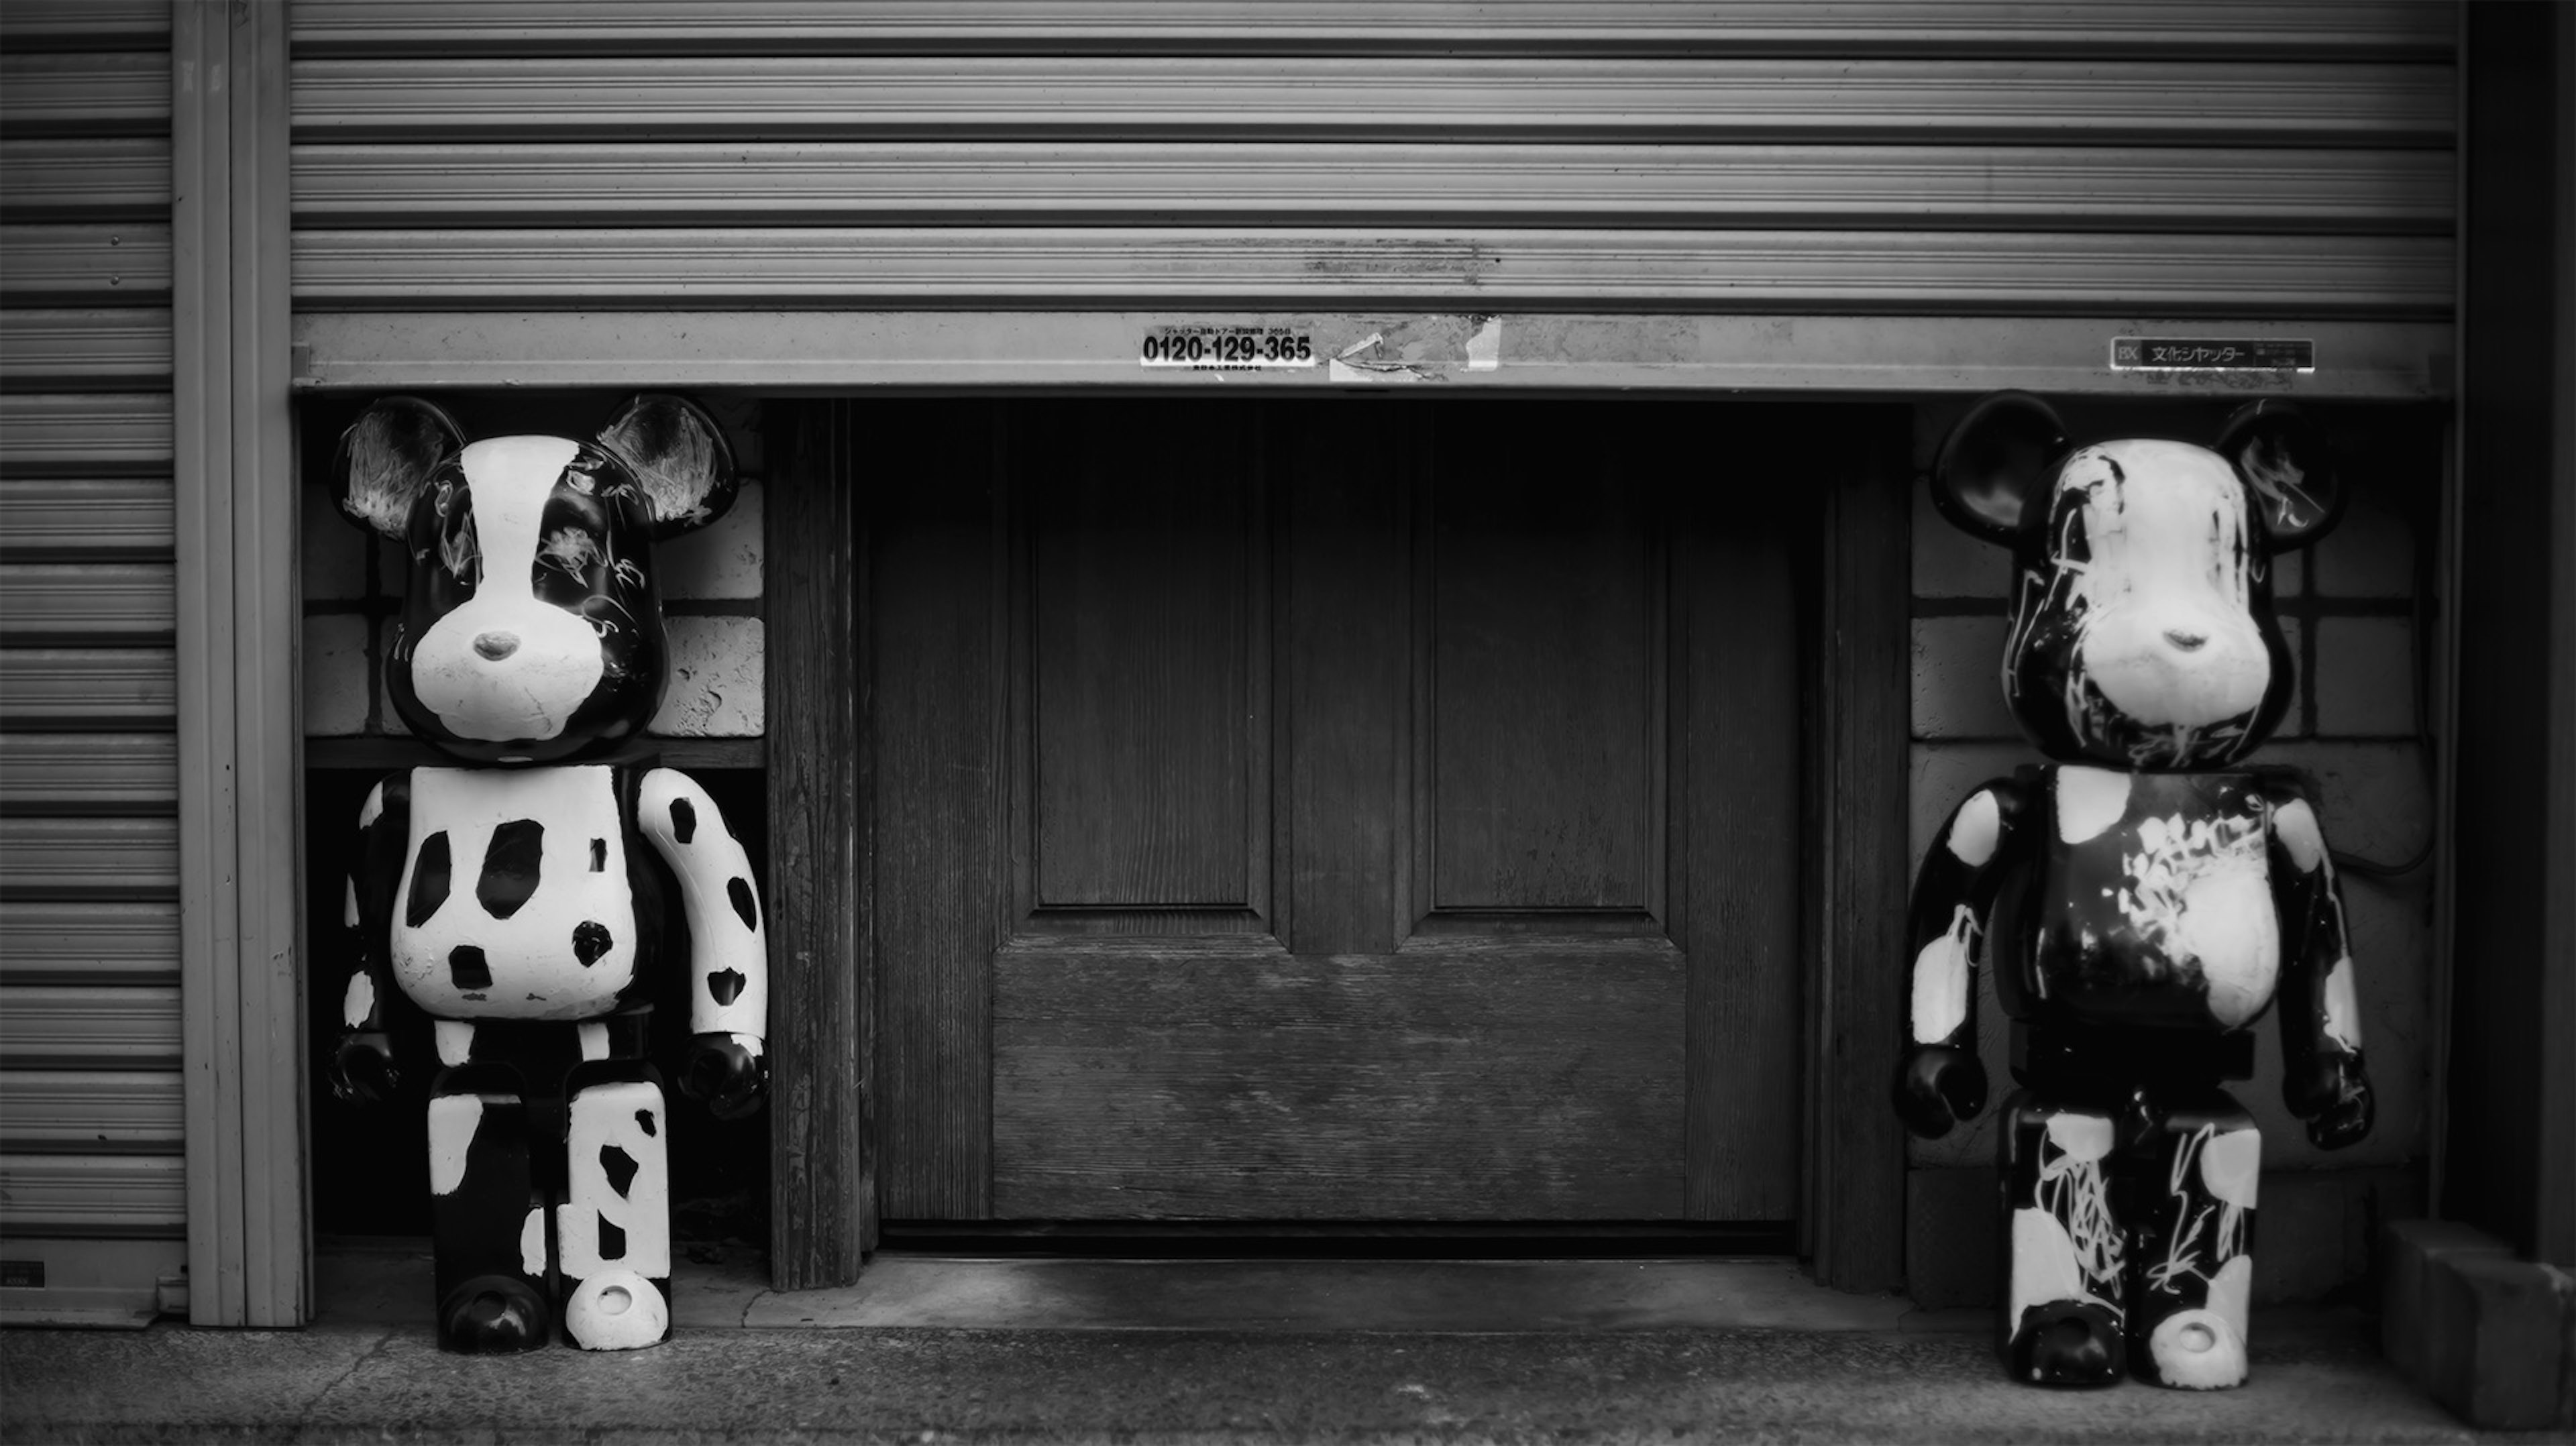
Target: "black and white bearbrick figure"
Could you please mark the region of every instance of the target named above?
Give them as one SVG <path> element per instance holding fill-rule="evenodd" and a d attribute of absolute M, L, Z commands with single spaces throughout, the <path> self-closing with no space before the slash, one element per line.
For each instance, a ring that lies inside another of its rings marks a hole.
<path fill-rule="evenodd" d="M 2069 449 L 2057 415 L 2036 397 L 2004 392 L 1978 402 L 1945 441 L 1932 482 L 1941 512 L 1972 535 L 2011 547 L 2017 584 L 2001 680 L 2018 722 L 2051 762 L 1984 785 L 1960 804 L 1931 843 L 1910 908 L 1910 1039 L 1894 1079 L 1894 1107 L 1915 1135 L 1936 1138 L 1982 1109 L 1988 1083 L 1976 1051 L 1975 968 L 1982 953 L 2011 1026 L 2016 1091 L 2002 1108 L 2000 1143 L 2005 1246 L 1999 1348 L 2012 1378 L 2045 1385 L 2109 1385 L 2127 1374 L 2172 1387 L 2216 1389 L 2243 1383 L 2261 1141 L 2252 1118 L 2220 1085 L 2253 1076 L 2254 1023 L 2277 1007 L 2288 1105 L 2321 1149 L 2356 1143 L 2373 1124 L 2353 968 L 2334 868 L 2312 803 L 2296 776 L 2245 762 L 2278 723 L 2292 693 L 2292 666 L 2270 604 L 2272 555 L 2316 540 L 2335 520 L 2341 498 L 2325 448 L 2298 413 L 2271 401 L 2241 409 L 2211 446 L 2130 438 Z"/>
<path fill-rule="evenodd" d="M 661 702 L 667 667 L 651 544 L 710 523 L 730 505 L 736 484 L 727 442 L 709 416 L 680 398 L 645 394 L 625 403 L 593 440 L 514 435 L 469 443 L 441 409 L 412 397 L 377 401 L 343 434 L 332 469 L 334 496 L 348 518 L 406 547 L 409 586 L 385 664 L 389 694 L 408 727 L 459 761 L 388 776 L 364 801 L 344 912 L 356 956 L 330 1079 L 344 1099 L 380 1101 L 396 1084 L 386 1007 L 397 991 L 429 1015 L 440 1069 L 429 1089 L 428 1122 L 439 1344 L 464 1353 L 536 1349 L 560 1327 L 572 1345 L 601 1350 L 651 1346 L 669 1335 L 671 1250 L 665 1092 L 645 1052 L 668 880 L 677 884 L 689 941 L 691 1043 L 681 1085 L 726 1119 L 756 1111 L 764 1087 L 767 977 L 762 918 L 747 856 L 707 793 L 685 774 L 610 754 L 643 730 Z"/>

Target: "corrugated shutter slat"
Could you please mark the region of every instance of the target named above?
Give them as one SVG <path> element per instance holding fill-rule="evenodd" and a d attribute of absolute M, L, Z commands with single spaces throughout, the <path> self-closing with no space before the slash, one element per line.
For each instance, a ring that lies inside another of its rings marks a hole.
<path fill-rule="evenodd" d="M 167 642 L 175 625 L 175 565 L 166 563 L 0 563 L 0 643 L 21 646 L 76 646 L 106 642 Z"/>
<path fill-rule="evenodd" d="M 0 897 L 26 901 L 121 900 L 147 901 L 176 895 L 179 853 L 175 819 L 0 818 Z"/>
<path fill-rule="evenodd" d="M 174 651 L 167 648 L 0 648 L 0 727 L 38 730 L 168 728 L 176 722 L 176 671 Z"/>
<path fill-rule="evenodd" d="M 62 1153 L 93 1151 L 176 1154 L 183 1143 L 183 1104 L 181 1078 L 177 1072 L 0 1070 L 0 1151 Z"/>
<path fill-rule="evenodd" d="M 2113 237 L 1944 232 L 1626 231 L 1617 233 L 1069 228 L 767 229 L 371 232 L 301 231 L 295 241 L 299 299 L 313 308 L 716 306 L 784 303 L 864 307 L 1068 305 L 1329 308 L 1397 304 L 1447 310 L 1614 309 L 1988 313 L 2222 314 L 2248 316 L 2443 315 L 2452 297 L 2449 241 L 2411 238 Z"/>
<path fill-rule="evenodd" d="M 185 1229 L 184 1165 L 180 1157 L 99 1155 L 87 1156 L 17 1154 L 0 1156 L 0 1176 L 9 1183 L 0 1199 L 0 1228 L 15 1240 L 56 1235 L 80 1238 L 161 1238 L 181 1236 Z"/>
<path fill-rule="evenodd" d="M 0 311 L 0 387 L 15 390 L 169 388 L 173 338 L 170 311 L 156 308 L 127 308 L 92 310 L 46 310 L 11 308 Z"/>
<path fill-rule="evenodd" d="M 2454 127 L 2451 73 L 2444 67 L 2186 63 L 2099 65 L 2044 61 L 1617 61 L 1157 58 L 772 58 L 751 59 L 301 61 L 295 67 L 295 132 L 300 141 L 579 138 L 607 140 L 1076 138 L 1442 140 L 1973 142 L 2011 143 L 2442 146 Z"/>
<path fill-rule="evenodd" d="M 11 985 L 61 984 L 86 986 L 152 984 L 177 985 L 177 904 L 173 901 L 138 903 L 57 902 L 0 904 L 0 979 Z"/>
<path fill-rule="evenodd" d="M 119 225 L 33 225 L 0 227 L 0 252 L 10 257 L 6 272 L 0 272 L 0 298 L 13 305 L 66 306 L 89 304 L 165 304 L 172 278 L 172 237 L 167 224 L 139 222 Z"/>
<path fill-rule="evenodd" d="M 2166 0 L 2162 3 L 2070 5 L 2049 0 L 1973 0 L 1936 6 L 1913 0 L 1735 0 L 1719 6 L 1697 0 L 1087 0 L 731 0 L 720 8 L 688 0 L 297 0 L 293 43 L 301 54 L 600 54 L 1115 52 L 1245 49 L 1294 54 L 1533 51 L 1560 56 L 1615 54 L 2077 54 L 2101 51 L 2226 57 L 2254 49 L 2336 57 L 2440 55 L 2453 43 L 2443 7 L 2393 0 Z"/>
<path fill-rule="evenodd" d="M 0 128 L 14 137 L 51 134 L 108 135 L 169 133 L 171 110 L 171 73 L 168 55 L 148 53 L 0 55 Z"/>
<path fill-rule="evenodd" d="M 173 488 L 167 480 L 0 478 L 0 560 L 27 561 L 82 559 L 110 560 L 170 557 L 173 547 Z"/>
<path fill-rule="evenodd" d="M 43 985 L 0 988 L 0 1048 L 14 1068 L 159 1070 L 179 1067 L 179 989 L 173 986 L 140 985 L 112 988 Z"/>
<path fill-rule="evenodd" d="M 175 814 L 176 804 L 176 739 L 170 734 L 74 734 L 0 733 L 0 813 L 23 815 Z"/>
<path fill-rule="evenodd" d="M 171 397 L 167 392 L 121 395 L 0 394 L 0 476 L 170 476 L 173 439 Z"/>
<path fill-rule="evenodd" d="M 2005 147 L 1234 144 L 782 143 L 759 144 L 304 146 L 295 150 L 295 215 L 311 228 L 564 224 L 640 226 L 1211 223 L 1245 226 L 1470 221 L 1490 226 L 1866 226 L 1959 229 L 2448 232 L 2456 182 L 2447 152 Z"/>
<path fill-rule="evenodd" d="M 166 137 L 121 139 L 0 140 L 0 220 L 11 222 L 94 221 L 110 219 L 159 220 L 168 216 L 170 184 L 170 145 Z"/>

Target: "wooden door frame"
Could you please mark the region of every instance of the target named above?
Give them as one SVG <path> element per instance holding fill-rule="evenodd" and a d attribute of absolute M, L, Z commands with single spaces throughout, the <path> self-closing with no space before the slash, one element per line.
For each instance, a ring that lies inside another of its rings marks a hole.
<path fill-rule="evenodd" d="M 301 940 L 298 491 L 289 403 L 288 138 L 287 14 L 283 5 L 227 6 L 172 0 L 173 443 L 177 585 L 177 682 L 181 1001 L 190 1319 L 195 1325 L 298 1326 L 310 1319 L 312 1283 Z"/>
<path fill-rule="evenodd" d="M 772 1279 L 783 1290 L 854 1282 L 877 1238 L 874 1147 L 866 1064 L 875 1052 L 875 955 L 867 946 L 871 753 L 863 735 L 869 670 L 857 601 L 867 581 L 858 439 L 844 401 L 772 402 L 770 435 L 787 438 L 766 497 L 766 645 L 774 1016 Z M 1803 764 L 1822 826 L 1810 831 L 1806 1176 L 1800 1235 L 1819 1279 L 1840 1289 L 1878 1291 L 1901 1285 L 1904 1148 L 1883 1087 L 1898 1045 L 1907 812 L 1910 431 L 1904 407 L 1883 407 L 1828 479 L 1814 583 L 1816 720 Z"/>

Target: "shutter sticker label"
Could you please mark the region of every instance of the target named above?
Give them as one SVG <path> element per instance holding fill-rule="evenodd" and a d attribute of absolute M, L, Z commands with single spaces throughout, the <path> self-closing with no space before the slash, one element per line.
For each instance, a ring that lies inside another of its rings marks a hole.
<path fill-rule="evenodd" d="M 2111 341 L 2110 368 L 2115 371 L 2251 371 L 2312 373 L 2315 369 L 2315 342 L 2305 339 L 2128 337 L 2116 337 Z"/>
<path fill-rule="evenodd" d="M 1140 346 L 1140 364 L 1146 367 L 1227 370 L 1296 369 L 1315 366 L 1317 358 L 1310 334 L 1288 327 L 1207 325 L 1160 327 L 1145 332 Z"/>

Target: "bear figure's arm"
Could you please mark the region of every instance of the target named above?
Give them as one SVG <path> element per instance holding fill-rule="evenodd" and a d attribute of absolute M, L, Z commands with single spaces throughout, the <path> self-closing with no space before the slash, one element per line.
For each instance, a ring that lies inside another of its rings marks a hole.
<path fill-rule="evenodd" d="M 748 858 L 707 791 L 684 773 L 656 767 L 643 775 L 638 792 L 639 825 L 679 881 L 691 943 L 691 1056 L 680 1081 L 685 1092 L 706 1101 L 721 1118 L 736 1118 L 756 1108 L 764 1080 L 768 980 L 764 926 Z"/>
<path fill-rule="evenodd" d="M 2277 1000 L 2285 1063 L 2283 1098 L 2319 1148 L 2337 1149 L 2366 1137 L 2373 1123 L 2374 1104 L 2364 1065 L 2355 973 L 2339 884 L 2313 805 L 2294 781 L 2283 777 L 2266 779 L 2271 885 L 2281 929 L 2281 973 Z"/>
<path fill-rule="evenodd" d="M 1907 1128 L 1923 1138 L 1937 1138 L 1984 1108 L 1986 1074 L 1977 1054 L 1975 965 L 2006 862 L 2015 850 L 2028 800 L 2022 784 L 2000 778 L 1981 787 L 1960 804 L 1934 838 L 1918 874 L 1909 917 L 1910 979 L 1907 1046 L 1894 1082 L 1894 1105 Z"/>
<path fill-rule="evenodd" d="M 338 1097 L 360 1103 L 385 1099 L 398 1083 L 384 1013 L 394 985 L 390 960 L 390 929 L 409 849 L 410 776 L 407 770 L 381 779 L 362 804 L 358 821 L 359 847 L 346 881 L 343 912 L 344 946 L 353 963 L 343 993 L 342 1034 L 329 1069 L 329 1081 Z"/>

